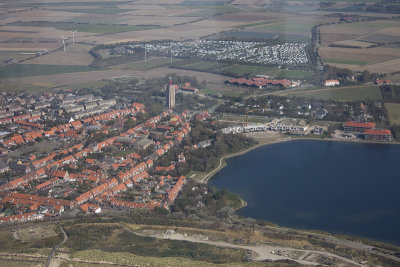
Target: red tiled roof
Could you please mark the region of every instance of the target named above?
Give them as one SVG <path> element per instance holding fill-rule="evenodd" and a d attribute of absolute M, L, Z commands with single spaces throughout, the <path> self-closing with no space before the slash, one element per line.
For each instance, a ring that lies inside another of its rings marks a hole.
<path fill-rule="evenodd" d="M 346 123 L 345 121 L 345 126 L 353 127 L 368 128 L 375 128 L 376 124 L 372 122 L 363 123 L 359 122 L 347 121 Z"/>
<path fill-rule="evenodd" d="M 365 129 L 365 134 L 372 135 L 391 135 L 391 131 L 388 129 L 367 129 L 366 131 Z"/>

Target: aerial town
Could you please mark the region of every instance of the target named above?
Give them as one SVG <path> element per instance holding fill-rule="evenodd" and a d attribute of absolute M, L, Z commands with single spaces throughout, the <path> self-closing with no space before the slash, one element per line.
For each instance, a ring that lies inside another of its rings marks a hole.
<path fill-rule="evenodd" d="M 128 106 L 119 106 L 113 98 L 105 100 L 91 95 L 61 94 L 45 93 L 37 99 L 28 97 L 3 98 L 1 123 L 3 132 L 1 138 L 3 160 L 8 159 L 0 162 L 1 173 L 10 175 L 2 178 L 0 187 L 2 200 L 0 207 L 2 211 L 1 223 L 32 220 L 58 216 L 73 209 L 79 209 L 83 212 L 99 213 L 102 207 L 122 209 L 147 208 L 151 209 L 158 207 L 168 210 L 185 182 L 185 176 L 173 177 L 167 173 L 175 168 L 173 161 L 169 167 L 154 166 L 158 159 L 181 141 L 192 130 L 186 113 L 176 114 L 170 109 L 139 123 L 135 123 L 137 114 L 146 114 L 146 107 L 139 103 L 132 103 Z M 38 145 L 46 147 L 51 144 L 59 144 L 42 153 L 30 153 L 30 149 Z M 123 125 L 129 120 L 136 125 L 128 129 Z M 71 118 L 65 123 L 57 124 L 57 118 L 61 121 L 66 117 Z M 181 155 L 176 161 L 185 161 L 185 156 Z M 51 127 L 48 124 L 52 117 L 55 121 Z M 169 98 L 174 97 L 175 92 L 171 92 Z M 173 108 L 174 98 L 169 103 Z"/>
<path fill-rule="evenodd" d="M 3 93 L 0 125 L 1 151 L 0 171 L 1 175 L 0 194 L 2 198 L 0 223 L 34 220 L 57 216 L 73 210 L 79 210 L 84 213 L 98 213 L 105 209 L 116 209 L 120 210 L 140 208 L 154 209 L 156 207 L 169 210 L 186 181 L 186 177 L 181 175 L 173 176 L 175 167 L 178 162 L 186 162 L 183 152 L 167 166 L 158 164 L 158 159 L 169 152 L 174 146 L 178 146 L 191 131 L 191 120 L 200 121 L 208 120 L 211 116 L 208 110 L 194 113 L 188 110 L 178 113 L 174 111 L 178 89 L 181 93 L 198 94 L 199 90 L 187 82 L 180 85 L 173 84 L 171 77 L 165 89 L 165 109 L 157 115 L 149 117 L 145 106 L 140 103 L 118 102 L 114 99 L 107 99 L 89 94 L 79 94 L 79 90 L 54 93 L 46 92 L 40 95 Z M 229 134 L 256 132 L 277 132 L 296 136 L 321 135 L 327 132 L 331 126 L 323 121 L 349 119 L 335 132 L 336 138 L 382 142 L 391 142 L 391 130 L 377 128 L 375 123 L 369 122 L 372 117 L 365 104 L 353 106 L 348 103 L 335 102 L 327 103 L 302 99 L 291 99 L 270 96 L 266 98 L 248 99 L 242 102 L 225 101 L 216 108 L 216 112 L 246 114 L 246 121 L 243 125 L 232 124 L 225 128 L 221 128 L 222 133 Z M 229 83 L 262 86 L 279 84 L 283 87 L 293 86 L 289 80 L 273 81 L 263 78 L 255 78 L 250 80 L 238 79 L 227 81 Z M 247 118 L 252 113 L 273 118 L 266 123 L 248 123 Z M 209 138 L 192 147 L 198 149 L 210 147 L 213 141 Z M 344 111 L 351 115 L 347 117 L 341 117 Z M 311 124 L 305 121 L 314 120 Z M 379 106 L 379 102 L 373 104 Z"/>

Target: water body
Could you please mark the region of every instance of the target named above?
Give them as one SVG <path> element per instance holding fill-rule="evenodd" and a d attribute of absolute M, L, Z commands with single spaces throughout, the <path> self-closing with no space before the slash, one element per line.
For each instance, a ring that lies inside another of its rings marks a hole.
<path fill-rule="evenodd" d="M 248 153 L 228 160 L 228 165 L 212 178 L 210 184 L 218 188 L 224 188 L 240 195 L 249 205 L 239 211 L 240 215 L 266 220 L 284 226 L 305 229 L 318 229 L 335 233 L 356 235 L 400 245 L 400 145 L 350 143 L 304 140 L 273 144 L 259 148 Z"/>

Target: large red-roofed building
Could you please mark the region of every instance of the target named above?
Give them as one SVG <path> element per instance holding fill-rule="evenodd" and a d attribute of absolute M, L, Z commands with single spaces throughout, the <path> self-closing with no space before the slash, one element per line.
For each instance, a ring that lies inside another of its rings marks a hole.
<path fill-rule="evenodd" d="M 387 129 L 368 129 L 366 130 L 365 131 L 365 139 L 368 141 L 391 141 L 391 131 Z"/>
<path fill-rule="evenodd" d="M 375 123 L 371 122 L 366 122 L 364 123 L 360 122 L 346 121 L 343 126 L 345 132 L 358 133 L 363 133 L 368 129 L 374 129 L 376 125 Z"/>

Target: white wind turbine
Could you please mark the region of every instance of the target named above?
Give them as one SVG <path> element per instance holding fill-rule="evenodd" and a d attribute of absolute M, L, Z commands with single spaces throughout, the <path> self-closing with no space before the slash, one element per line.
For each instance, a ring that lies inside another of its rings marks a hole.
<path fill-rule="evenodd" d="M 61 35 L 63 44 L 63 49 L 65 53 L 65 41 L 69 38 L 65 38 L 63 35 Z"/>
<path fill-rule="evenodd" d="M 68 31 L 71 33 L 72 33 L 73 42 L 73 46 L 75 43 L 75 36 L 74 36 L 77 31 L 77 30 L 73 31 Z"/>

